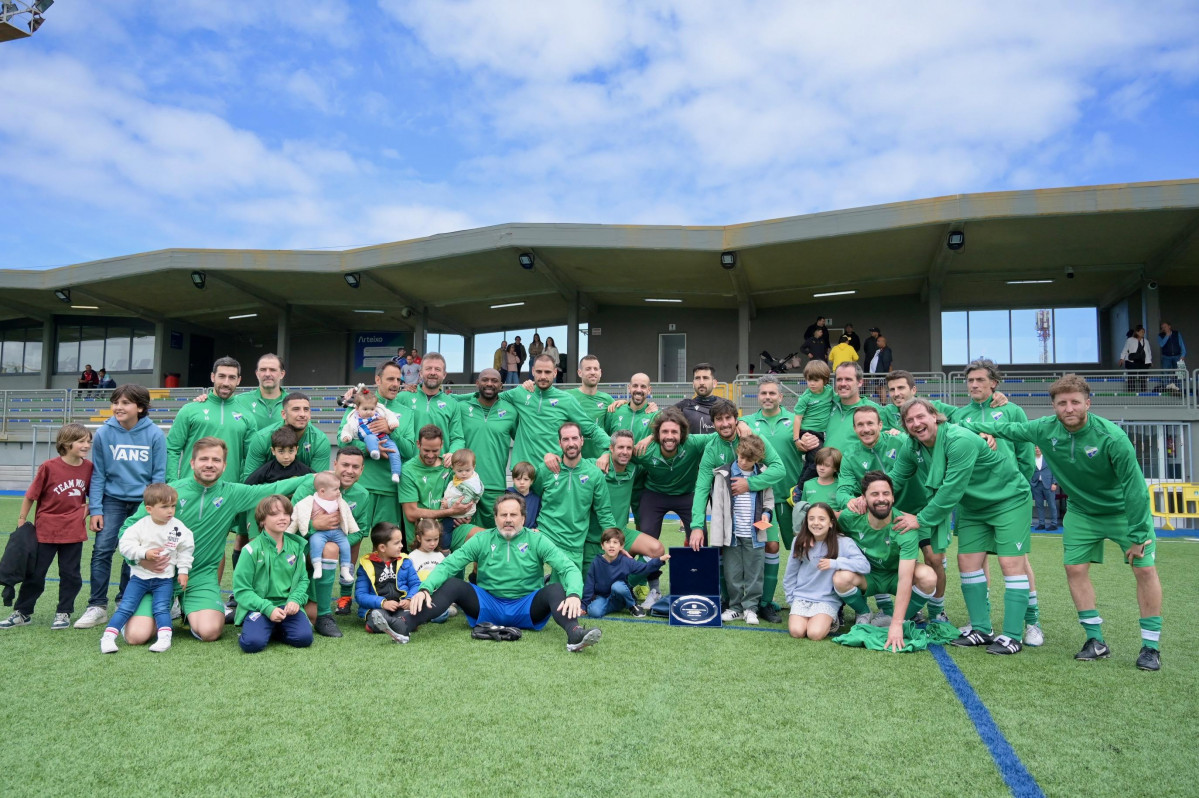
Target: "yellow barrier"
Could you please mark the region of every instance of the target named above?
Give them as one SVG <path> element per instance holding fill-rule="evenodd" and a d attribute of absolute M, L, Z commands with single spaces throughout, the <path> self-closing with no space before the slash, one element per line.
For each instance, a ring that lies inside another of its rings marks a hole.
<path fill-rule="evenodd" d="M 1162 519 L 1161 528 L 1171 530 L 1176 529 L 1170 522 L 1171 518 L 1199 519 L 1199 485 L 1188 483 L 1160 483 L 1150 485 L 1151 509 L 1153 517 Z"/>

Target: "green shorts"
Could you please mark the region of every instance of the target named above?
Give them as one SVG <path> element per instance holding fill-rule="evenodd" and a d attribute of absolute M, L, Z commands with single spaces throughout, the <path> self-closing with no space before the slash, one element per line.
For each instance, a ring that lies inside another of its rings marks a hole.
<path fill-rule="evenodd" d="M 972 517 L 958 510 L 956 529 L 958 537 L 958 552 L 962 554 L 979 553 L 992 553 L 1002 557 L 1019 557 L 1030 553 L 1031 540 L 1032 496 L 1005 510 L 998 511 L 984 518 Z M 934 551 L 938 547 L 934 541 Z"/>
<path fill-rule="evenodd" d="M 1064 565 L 1071 565 L 1104 562 L 1104 540 L 1110 540 L 1118 545 L 1122 552 L 1127 552 L 1134 544 L 1129 534 L 1127 518 L 1124 514 L 1097 517 L 1084 515 L 1072 510 L 1063 516 L 1063 533 Z M 1142 556 L 1133 560 L 1132 567 L 1151 567 L 1155 565 L 1156 538 L 1153 531 Z"/>
<path fill-rule="evenodd" d="M 221 593 L 217 571 L 206 574 L 190 574 L 187 590 L 181 594 L 178 584 L 174 585 L 175 595 L 180 598 L 182 611 L 184 615 L 201 610 L 214 610 L 225 613 L 225 600 Z M 152 595 L 146 594 L 139 604 L 134 616 L 152 617 L 151 605 Z"/>
<path fill-rule="evenodd" d="M 451 552 L 456 551 L 465 544 L 472 530 L 479 528 L 476 523 L 468 523 L 457 526 L 453 530 L 451 536 Z"/>
<path fill-rule="evenodd" d="M 790 551 L 794 536 L 793 527 L 793 516 L 794 508 L 785 501 L 774 503 L 774 523 L 768 534 L 768 541 L 775 542 L 781 542 L 786 550 Z"/>
<path fill-rule="evenodd" d="M 367 526 L 368 535 L 370 530 L 376 524 L 384 521 L 398 525 L 403 527 L 404 521 L 402 506 L 398 500 L 398 493 L 393 490 L 387 493 L 367 491 L 372 503 L 369 515 L 362 516 L 369 519 Z"/>
<path fill-rule="evenodd" d="M 887 594 L 893 595 L 897 592 L 899 576 L 897 571 L 889 571 L 877 570 L 872 567 L 871 573 L 865 575 L 867 584 L 865 595 Z"/>

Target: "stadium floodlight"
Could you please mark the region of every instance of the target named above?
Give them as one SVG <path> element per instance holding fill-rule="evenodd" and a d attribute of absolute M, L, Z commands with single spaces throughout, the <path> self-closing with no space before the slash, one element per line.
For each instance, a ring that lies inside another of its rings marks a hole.
<path fill-rule="evenodd" d="M 961 250 L 964 246 L 964 233 L 960 231 L 953 231 L 948 234 L 946 245 L 949 250 L 954 251 Z"/>
<path fill-rule="evenodd" d="M 43 14 L 53 5 L 55 0 L 38 0 L 32 5 L 32 9 L 39 14 Z"/>
<path fill-rule="evenodd" d="M 71 293 L 69 289 L 59 289 L 54 291 L 54 295 L 61 301 L 66 304 L 70 304 L 71 300 Z"/>
<path fill-rule="evenodd" d="M 736 252 L 732 251 L 726 251 L 721 254 L 720 261 L 723 268 L 727 270 L 732 270 L 736 264 Z"/>
<path fill-rule="evenodd" d="M 527 270 L 533 270 L 535 261 L 533 254 L 525 252 L 518 255 L 518 261 L 521 267 Z"/>
<path fill-rule="evenodd" d="M 54 0 L 38 0 L 34 2 L 27 0 L 3 0 L 0 4 L 0 42 L 16 40 L 29 37 L 41 27 L 44 22 L 43 13 L 53 5 Z"/>
<path fill-rule="evenodd" d="M 31 34 L 36 32 L 41 27 L 44 22 L 44 18 L 39 13 L 34 13 L 28 25 Z"/>
<path fill-rule="evenodd" d="M 343 274 L 343 277 L 348 286 L 355 289 L 359 288 L 361 283 L 361 277 L 360 273 L 355 272 Z"/>
<path fill-rule="evenodd" d="M 0 4 L 0 15 L 6 18 L 11 15 L 16 15 L 19 11 L 18 6 L 13 2 L 4 2 Z"/>
<path fill-rule="evenodd" d="M 201 271 L 192 271 L 190 277 L 192 284 L 198 289 L 204 289 L 206 285 L 206 274 Z"/>

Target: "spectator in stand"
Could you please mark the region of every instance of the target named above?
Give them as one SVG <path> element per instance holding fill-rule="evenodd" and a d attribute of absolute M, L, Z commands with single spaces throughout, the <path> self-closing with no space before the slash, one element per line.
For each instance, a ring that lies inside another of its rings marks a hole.
<path fill-rule="evenodd" d="M 556 368 L 556 373 L 555 382 L 559 383 L 563 382 L 563 373 L 560 362 L 560 354 L 551 335 L 546 337 L 544 353 L 552 357 Z"/>
<path fill-rule="evenodd" d="M 806 338 L 805 342 L 801 347 L 801 352 L 808 355 L 813 360 L 819 360 L 828 363 L 829 347 L 828 342 L 825 336 L 825 328 L 821 326 L 813 328 L 812 336 Z"/>
<path fill-rule="evenodd" d="M 844 329 L 844 334 L 850 344 L 857 353 L 862 353 L 862 343 L 860 338 L 854 330 L 854 325 L 851 323 L 846 323 Z"/>
<path fill-rule="evenodd" d="M 397 348 L 397 352 L 396 356 L 392 358 L 393 362 L 402 369 L 406 365 L 408 361 L 406 348 L 401 346 Z"/>
<path fill-rule="evenodd" d="M 493 357 L 493 368 L 500 372 L 501 383 L 506 382 L 507 364 L 507 357 L 508 341 L 502 340 Z"/>
<path fill-rule="evenodd" d="M 78 381 L 78 388 L 82 389 L 98 387 L 99 379 L 97 374 L 93 369 L 92 364 L 86 364 L 84 369 Z"/>
<path fill-rule="evenodd" d="M 1145 330 L 1142 324 L 1128 331 L 1125 345 L 1120 354 L 1118 364 L 1128 372 L 1127 383 L 1127 390 L 1131 392 L 1139 392 L 1146 390 L 1146 379 L 1142 376 L 1136 376 L 1135 372 L 1149 369 L 1152 364 L 1152 351 L 1145 343 Z"/>
<path fill-rule="evenodd" d="M 114 379 L 107 375 L 106 370 L 102 368 L 99 372 L 97 387 L 101 389 L 115 389 L 117 386 Z"/>
<path fill-rule="evenodd" d="M 858 362 L 858 352 L 852 345 L 848 336 L 843 334 L 840 338 L 838 344 L 832 348 L 829 354 L 831 367 L 834 371 L 840 363 Z"/>
<path fill-rule="evenodd" d="M 518 357 L 518 372 L 520 367 L 522 367 L 528 356 L 527 351 L 521 340 L 521 336 L 515 336 L 514 343 Z M 520 380 L 518 378 L 517 383 L 519 384 Z"/>
<path fill-rule="evenodd" d="M 529 345 L 527 350 L 530 367 L 530 380 L 532 377 L 532 372 L 533 364 L 536 360 L 544 351 L 544 345 L 540 338 L 539 333 L 534 333 L 533 338 Z"/>
<path fill-rule="evenodd" d="M 875 351 L 868 359 L 866 364 L 868 373 L 874 374 L 889 373 L 892 369 L 892 351 L 889 347 L 885 336 L 878 335 L 875 345 Z M 867 344 L 869 346 L 872 339 L 868 339 Z"/>
<path fill-rule="evenodd" d="M 826 326 L 825 317 L 819 316 L 814 323 L 807 328 L 804 333 L 804 340 L 812 338 L 815 331 L 819 329 L 824 331 L 824 335 L 827 341 L 828 334 Z"/>
<path fill-rule="evenodd" d="M 409 356 L 408 360 L 410 364 L 421 365 L 422 361 L 419 351 L 416 347 L 413 347 Z"/>
<path fill-rule="evenodd" d="M 1172 372 L 1177 369 L 1179 361 L 1186 358 L 1186 347 L 1181 334 L 1173 328 L 1171 323 L 1162 321 L 1159 328 L 1158 340 L 1161 353 L 1161 368 Z"/>
<path fill-rule="evenodd" d="M 509 344 L 506 351 L 506 368 L 504 372 L 504 383 L 510 385 L 518 385 L 520 382 L 520 358 L 517 343 Z"/>
<path fill-rule="evenodd" d="M 878 339 L 882 333 L 878 327 L 870 327 L 868 336 L 863 345 L 862 349 L 864 365 L 868 368 L 874 354 L 878 347 Z"/>

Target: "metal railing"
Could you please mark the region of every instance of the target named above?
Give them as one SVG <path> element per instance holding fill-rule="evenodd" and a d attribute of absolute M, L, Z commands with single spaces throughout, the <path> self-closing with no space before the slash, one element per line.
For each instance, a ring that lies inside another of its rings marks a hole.
<path fill-rule="evenodd" d="M 1178 380 L 1178 372 L 1171 370 L 1142 370 L 1130 371 L 1115 369 L 1111 370 L 1068 370 L 1041 372 L 1004 372 L 1003 380 L 998 389 L 1008 396 L 1011 401 L 1024 408 L 1043 408 L 1050 405 L 1048 389 L 1053 382 L 1068 373 L 1074 373 L 1086 379 L 1092 391 L 1092 408 L 1194 408 L 1194 382 L 1189 379 Z M 954 404 L 964 404 L 970 400 L 963 371 L 949 374 L 949 386 Z"/>
<path fill-rule="evenodd" d="M 917 383 L 916 388 L 919 395 L 947 402 L 952 400 L 946 375 L 941 372 L 918 372 L 913 374 Z M 758 411 L 757 386 L 761 375 L 739 374 L 733 384 L 737 396 L 735 400 L 743 414 L 750 414 Z M 782 390 L 784 407 L 792 407 L 800 395 L 808 388 L 801 372 L 769 375 L 778 378 Z M 884 406 L 891 403 L 887 393 L 886 374 L 866 374 L 860 394 Z"/>

